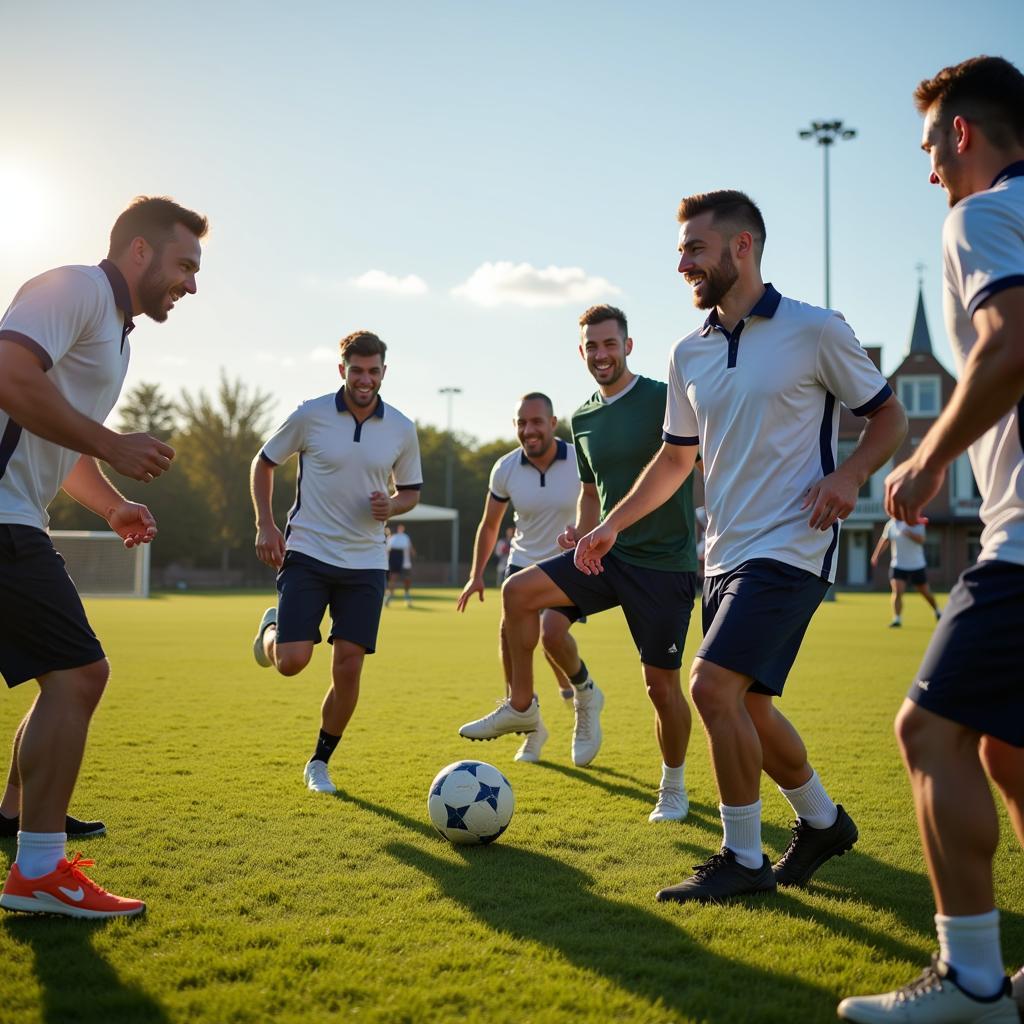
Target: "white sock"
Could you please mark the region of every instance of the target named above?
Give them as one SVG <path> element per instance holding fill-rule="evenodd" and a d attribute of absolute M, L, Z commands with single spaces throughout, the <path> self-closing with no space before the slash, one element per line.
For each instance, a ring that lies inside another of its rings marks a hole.
<path fill-rule="evenodd" d="M 985 914 L 965 916 L 948 916 L 936 914 L 934 918 L 940 945 L 940 958 L 956 970 L 959 982 L 970 994 L 986 997 L 998 992 L 1005 976 L 1000 946 L 998 910 L 993 910 Z"/>
<path fill-rule="evenodd" d="M 816 771 L 814 771 L 809 781 L 796 789 L 788 790 L 778 787 L 783 796 L 788 800 L 798 818 L 802 819 L 811 827 L 817 829 L 829 828 L 836 822 L 838 815 L 837 807 L 826 792 Z"/>
<path fill-rule="evenodd" d="M 677 767 L 671 767 L 663 763 L 662 771 L 661 788 L 681 791 L 685 791 L 685 782 L 684 777 L 685 767 L 685 763 Z"/>
<path fill-rule="evenodd" d="M 16 863 L 22 875 L 27 878 L 38 878 L 55 870 L 59 861 L 66 855 L 66 833 L 35 833 L 19 831 L 16 859 Z"/>
<path fill-rule="evenodd" d="M 761 841 L 761 800 L 752 804 L 743 806 L 728 806 L 721 803 L 719 808 L 724 830 L 724 845 L 733 852 L 737 860 L 742 866 L 752 869 L 761 868 L 763 861 L 763 855 Z"/>

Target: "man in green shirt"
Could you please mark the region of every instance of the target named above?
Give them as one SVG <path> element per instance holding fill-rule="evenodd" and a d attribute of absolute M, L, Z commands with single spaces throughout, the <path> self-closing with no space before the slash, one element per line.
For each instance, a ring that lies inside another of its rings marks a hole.
<path fill-rule="evenodd" d="M 533 687 L 532 659 L 538 640 L 537 611 L 552 608 L 574 619 L 621 606 L 639 653 L 645 685 L 656 712 L 656 732 L 663 759 L 662 780 L 651 821 L 682 820 L 688 812 L 683 766 L 691 727 L 691 714 L 680 685 L 680 665 L 696 587 L 696 559 L 692 478 L 688 478 L 670 500 L 620 535 L 602 574 L 587 576 L 575 568 L 572 549 L 626 494 L 661 445 L 667 384 L 632 374 L 626 363 L 633 346 L 624 313 L 613 306 L 593 306 L 580 317 L 581 355 L 599 390 L 571 416 L 581 484 L 576 521 L 558 539 L 565 553 L 523 570 L 508 580 L 501 593 L 512 669 L 510 695 L 494 712 L 459 729 L 465 738 L 486 740 L 510 733 L 530 733 L 538 727 L 539 711 Z M 572 763 L 583 767 L 594 759 L 601 745 L 600 713 L 605 700 L 581 662 L 561 666 L 573 685 L 576 718 L 572 746 Z"/>

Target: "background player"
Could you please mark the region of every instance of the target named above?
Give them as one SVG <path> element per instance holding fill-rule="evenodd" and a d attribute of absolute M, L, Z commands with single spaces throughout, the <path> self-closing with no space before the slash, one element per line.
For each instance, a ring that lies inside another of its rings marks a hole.
<path fill-rule="evenodd" d="M 901 616 L 904 593 L 908 583 L 914 586 L 932 608 L 937 621 L 940 617 L 940 610 L 928 586 L 925 553 L 925 524 L 911 526 L 890 518 L 886 524 L 870 560 L 873 567 L 877 566 L 881 555 L 886 546 L 890 546 L 890 562 L 889 577 L 891 588 L 892 611 L 893 617 L 889 628 L 898 628 L 902 626 Z"/>
<path fill-rule="evenodd" d="M 534 391 L 521 398 L 513 424 L 521 445 L 497 460 L 491 469 L 488 494 L 476 534 L 471 574 L 458 599 L 457 609 L 463 612 L 474 593 L 483 602 L 485 589 L 484 572 L 509 501 L 515 509 L 515 526 L 507 558 L 506 576 L 559 553 L 558 536 L 573 519 L 581 488 L 574 447 L 555 436 L 557 421 L 549 397 Z M 552 608 L 539 611 L 541 643 L 563 699 L 572 701 L 574 693 L 568 674 L 559 665 L 579 666 L 575 682 L 583 684 L 588 673 L 569 630 L 573 622 L 572 611 Z M 514 759 L 536 762 L 549 735 L 539 715 L 537 728 L 526 736 Z M 503 621 L 499 631 L 499 647 L 507 693 L 511 680 L 511 663 Z"/>
<path fill-rule="evenodd" d="M 404 524 L 398 523 L 387 538 L 388 575 L 385 605 L 389 604 L 393 596 L 396 576 L 402 578 L 406 606 L 411 608 L 411 584 L 412 560 L 417 554 Z"/>
<path fill-rule="evenodd" d="M 624 312 L 603 304 L 586 310 L 580 318 L 580 353 L 599 390 L 572 415 L 572 427 L 582 485 L 575 523 L 559 540 L 566 552 L 515 575 L 503 587 L 503 603 L 512 668 L 511 695 L 494 713 L 462 727 L 462 736 L 483 739 L 536 728 L 540 718 L 533 687 L 532 656 L 537 643 L 537 613 L 541 608 L 574 606 L 573 617 L 621 607 L 639 653 L 646 690 L 655 708 L 655 729 L 663 760 L 661 785 L 650 821 L 681 820 L 689 813 L 683 768 L 691 725 L 690 711 L 681 690 L 679 670 L 696 587 L 693 481 L 681 478 L 662 506 L 624 533 L 607 560 L 608 572 L 600 577 L 587 576 L 574 567 L 572 548 L 625 494 L 659 446 L 667 385 L 632 373 L 626 363 L 633 346 Z M 573 764 L 586 765 L 596 756 L 601 740 L 599 714 L 605 698 L 591 681 L 574 685 L 576 718 L 572 750 Z"/>
<path fill-rule="evenodd" d="M 277 569 L 278 606 L 265 611 L 252 648 L 257 663 L 291 677 L 304 670 L 321 638 L 319 626 L 327 608 L 331 610 L 332 681 L 322 704 L 321 727 L 315 749 L 303 772 L 309 790 L 336 793 L 327 765 L 356 707 L 364 656 L 375 650 L 387 574 L 384 523 L 417 505 L 422 481 L 416 425 L 378 395 L 386 370 L 386 344 L 369 331 L 355 331 L 340 342 L 342 389 L 301 404 L 276 431 L 253 460 L 251 478 L 257 530 L 256 553 L 263 562 Z M 271 501 L 275 467 L 296 453 L 301 461 L 300 482 L 284 535 L 274 521 Z M 394 493 L 386 493 L 392 475 L 396 485 Z"/>
<path fill-rule="evenodd" d="M 911 782 L 921 836 L 935 899 L 939 954 L 918 979 L 894 993 L 843 1000 L 838 1014 L 854 1022 L 1017 1021 L 1003 965 L 991 867 L 998 840 L 998 821 L 988 779 L 999 789 L 1020 842 L 1024 845 L 1024 633 L 1024 295 L 1024 75 L 1008 61 L 982 56 L 945 69 L 919 85 L 913 97 L 924 120 L 922 147 L 931 157 L 931 182 L 945 188 L 951 208 L 943 229 L 945 319 L 960 377 L 952 398 L 910 458 L 891 473 L 886 482 L 886 508 L 892 516 L 911 524 L 919 523 L 923 507 L 941 490 L 949 465 L 966 449 L 981 492 L 982 546 L 978 564 L 965 571 L 954 588 L 895 726 Z M 1018 970 L 1013 988 L 1024 1007 L 1024 974 Z"/>
<path fill-rule="evenodd" d="M 167 470 L 175 453 L 168 445 L 146 434 L 118 434 L 101 425 L 119 396 L 128 367 L 133 316 L 143 314 L 161 323 L 184 294 L 194 295 L 207 219 L 165 198 L 139 197 L 114 221 L 107 258 L 97 266 L 65 266 L 36 277 L 22 287 L 0 322 L 0 671 L 11 688 L 34 677 L 40 692 L 15 737 L 9 789 L 21 790 L 19 848 L 0 899 L 4 908 L 94 918 L 135 915 L 146 909 L 143 901 L 113 896 L 84 875 L 80 858 L 65 860 L 66 830 L 81 835 L 83 823 L 67 818 L 67 809 L 78 774 L 91 718 L 109 678 L 109 663 L 88 621 L 79 596 L 47 534 L 47 508 L 60 488 L 106 521 L 128 547 L 153 540 L 156 522 L 147 508 L 120 495 L 96 465 L 99 458 L 121 474 L 147 483 Z"/>

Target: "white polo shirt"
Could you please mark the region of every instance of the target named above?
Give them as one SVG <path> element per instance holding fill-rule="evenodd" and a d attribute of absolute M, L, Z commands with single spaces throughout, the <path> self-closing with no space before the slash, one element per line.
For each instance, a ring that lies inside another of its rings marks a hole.
<path fill-rule="evenodd" d="M 386 547 L 388 552 L 394 551 L 398 551 L 402 553 L 402 565 L 403 569 L 410 569 L 412 566 L 411 554 L 412 544 L 410 536 L 406 533 L 399 533 L 395 532 L 388 537 Z"/>
<path fill-rule="evenodd" d="M 784 298 L 768 283 L 760 300 L 730 334 L 719 323 L 714 309 L 702 327 L 676 343 L 671 354 L 664 438 L 669 443 L 699 445 L 704 465 L 707 516 L 705 574 L 720 575 L 753 558 L 775 559 L 834 582 L 839 524 L 824 532 L 809 527 L 810 509 L 800 508 L 807 490 L 835 469 L 840 402 L 862 417 L 878 407 L 893 393 L 839 313 Z"/>
<path fill-rule="evenodd" d="M 882 537 L 891 542 L 890 562 L 892 567 L 903 570 L 916 570 L 926 568 L 926 558 L 923 545 L 912 540 L 909 535 L 917 535 L 923 542 L 925 531 L 924 526 L 912 526 L 890 518 L 884 527 Z"/>
<path fill-rule="evenodd" d="M 964 198 L 948 213 L 943 230 L 944 270 L 944 317 L 959 373 L 978 338 L 971 318 L 981 305 L 995 294 L 1010 287 L 1024 288 L 1024 160 L 1004 169 L 989 189 Z M 984 525 L 979 561 L 1002 560 L 1024 565 L 1024 398 L 967 449 L 982 498 L 980 517 Z M 1018 339 L 1023 325 L 1015 323 Z"/>
<path fill-rule="evenodd" d="M 384 525 L 372 517 L 369 497 L 374 491 L 389 493 L 392 475 L 398 490 L 420 489 L 422 481 L 418 440 L 414 422 L 379 398 L 373 413 L 360 424 L 348 409 L 344 389 L 302 403 L 273 434 L 261 449 L 260 456 L 272 465 L 279 465 L 297 452 L 299 461 L 295 503 L 289 513 L 285 548 L 298 551 L 334 566 L 350 569 L 388 569 Z"/>
<path fill-rule="evenodd" d="M 0 321 L 0 338 L 23 346 L 40 358 L 49 379 L 72 407 L 95 422 L 103 422 L 117 401 L 128 367 L 130 352 L 127 336 L 133 328 L 130 292 L 122 273 L 107 259 L 97 266 L 67 266 L 48 271 L 23 285 Z M 49 522 L 47 509 L 80 457 L 79 453 L 32 435 L 0 409 L 0 522 L 47 529 Z"/>
<path fill-rule="evenodd" d="M 562 553 L 556 540 L 567 525 L 575 522 L 580 480 L 574 446 L 556 438 L 555 459 L 543 474 L 529 459 L 522 448 L 517 448 L 496 461 L 491 471 L 489 485 L 491 497 L 500 502 L 513 501 L 515 534 L 512 540 L 508 563 L 523 568 Z"/>

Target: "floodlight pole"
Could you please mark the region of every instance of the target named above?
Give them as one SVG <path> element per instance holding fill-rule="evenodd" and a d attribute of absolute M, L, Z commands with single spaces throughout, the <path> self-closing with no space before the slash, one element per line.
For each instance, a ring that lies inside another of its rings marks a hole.
<path fill-rule="evenodd" d="M 448 386 L 439 389 L 438 393 L 445 396 L 447 400 L 446 450 L 445 496 L 445 504 L 447 508 L 452 508 L 453 496 L 454 445 L 452 429 L 453 425 L 453 398 L 462 393 L 462 389 L 454 386 Z M 456 555 L 453 544 L 452 559 L 449 574 L 449 585 L 455 585 L 457 572 Z"/>
<path fill-rule="evenodd" d="M 824 246 L 825 308 L 831 308 L 830 280 L 831 273 L 830 258 L 830 149 L 836 142 L 852 139 L 857 134 L 855 129 L 845 127 L 841 119 L 832 121 L 812 121 L 809 129 L 800 130 L 798 134 L 801 139 L 814 139 L 823 151 Z"/>

